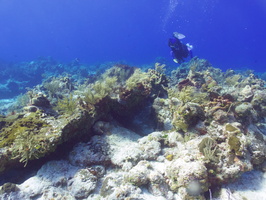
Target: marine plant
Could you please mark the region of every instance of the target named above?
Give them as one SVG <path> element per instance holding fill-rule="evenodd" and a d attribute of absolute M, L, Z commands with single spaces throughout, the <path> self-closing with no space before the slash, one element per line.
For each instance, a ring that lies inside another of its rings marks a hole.
<path fill-rule="evenodd" d="M 233 135 L 231 135 L 228 139 L 228 143 L 231 151 L 235 153 L 236 155 L 241 156 L 242 154 L 240 150 L 241 146 L 241 142 L 239 138 L 237 136 Z"/>
<path fill-rule="evenodd" d="M 117 82 L 117 78 L 115 77 L 105 77 L 105 79 L 99 80 L 89 86 L 84 93 L 84 98 L 83 96 L 84 101 L 88 104 L 93 104 L 93 105 L 97 103 L 102 99 L 109 95 L 113 91 L 115 87 Z"/>
<path fill-rule="evenodd" d="M 23 107 L 27 106 L 29 104 L 30 100 L 29 96 L 27 95 L 29 94 L 21 94 L 17 96 L 16 101 L 12 104 L 13 105 L 9 107 L 8 110 L 9 113 L 13 113 L 19 111 L 21 111 Z"/>
<path fill-rule="evenodd" d="M 157 62 L 156 64 L 155 62 L 155 71 L 156 71 L 161 74 L 164 74 L 166 70 L 165 67 L 167 66 L 165 64 L 161 64 Z"/>
<path fill-rule="evenodd" d="M 173 117 L 172 123 L 177 130 L 181 130 L 185 132 L 187 132 L 188 128 L 198 123 L 200 120 L 203 121 L 205 120 L 205 115 L 203 110 L 200 106 L 199 104 L 189 102 L 184 105 L 176 107 L 178 108 L 173 107 L 172 109 Z"/>
<path fill-rule="evenodd" d="M 201 104 L 208 101 L 209 99 L 208 94 L 204 92 L 202 92 L 196 88 L 192 86 L 187 86 L 183 88 L 182 89 L 181 91 L 177 91 L 177 89 L 173 89 L 173 88 L 168 89 L 168 94 L 169 98 L 176 98 L 180 100 L 183 104 L 185 104 L 189 102 L 197 103 Z"/>
<path fill-rule="evenodd" d="M 40 119 L 40 114 L 42 114 L 38 111 L 25 116 L 21 115 L 23 114 L 18 114 L 0 118 L 2 125 L 0 128 L 0 148 L 8 146 L 10 146 L 14 141 L 16 139 L 17 133 L 21 132 L 30 131 L 37 131 L 44 127 L 45 127 L 49 126 L 44 121 Z"/>
<path fill-rule="evenodd" d="M 19 161 L 23 163 L 24 163 L 24 167 L 26 166 L 29 160 L 34 159 L 39 159 L 40 156 L 45 153 L 44 146 L 45 146 L 43 141 L 38 140 L 38 135 L 36 135 L 32 132 L 26 131 L 22 131 L 24 132 L 18 132 L 15 140 L 11 148 L 12 152 L 12 159 L 17 159 L 17 158 L 21 159 Z"/>
<path fill-rule="evenodd" d="M 106 71 L 102 76 L 103 78 L 110 77 L 116 77 L 118 83 L 124 83 L 134 72 L 136 68 L 135 67 L 131 67 L 127 65 L 121 64 L 116 64 L 111 68 L 107 70 Z"/>
<path fill-rule="evenodd" d="M 48 80 L 43 83 L 43 86 L 47 91 L 50 98 L 58 96 L 56 95 L 60 90 L 60 83 L 54 76 L 49 82 Z"/>
<path fill-rule="evenodd" d="M 132 90 L 137 87 L 138 84 L 147 85 L 149 82 L 149 77 L 148 73 L 144 72 L 143 73 L 140 69 L 136 69 L 133 75 L 126 81 L 126 85 L 127 89 Z"/>
<path fill-rule="evenodd" d="M 230 76 L 225 79 L 225 83 L 230 86 L 237 86 L 235 85 L 239 84 L 239 82 L 241 79 L 242 78 L 241 75 L 237 74 L 236 75 Z"/>
<path fill-rule="evenodd" d="M 73 98 L 73 94 L 70 94 L 68 98 L 67 96 L 62 99 L 59 100 L 57 104 L 56 109 L 60 111 L 61 112 L 63 112 L 69 114 L 73 114 L 74 110 L 75 111 L 77 103 L 77 100 Z"/>
<path fill-rule="evenodd" d="M 199 147 L 200 152 L 204 155 L 205 159 L 210 162 L 211 161 L 216 162 L 218 161 L 217 152 L 217 145 L 216 141 L 209 137 L 204 138 L 201 142 L 200 142 L 198 147 Z"/>

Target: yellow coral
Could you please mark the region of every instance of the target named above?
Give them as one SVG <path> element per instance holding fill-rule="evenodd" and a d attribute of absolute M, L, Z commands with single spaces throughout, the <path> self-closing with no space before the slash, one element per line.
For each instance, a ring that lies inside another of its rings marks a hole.
<path fill-rule="evenodd" d="M 170 161 L 174 160 L 173 159 L 173 155 L 171 154 L 170 154 L 166 156 L 166 159 Z"/>

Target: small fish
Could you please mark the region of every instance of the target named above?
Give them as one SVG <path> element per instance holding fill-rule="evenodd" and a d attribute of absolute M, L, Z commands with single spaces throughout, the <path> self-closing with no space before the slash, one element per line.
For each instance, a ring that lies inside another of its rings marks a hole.
<path fill-rule="evenodd" d="M 185 34 L 184 36 L 183 34 L 176 32 L 173 33 L 174 37 L 176 37 L 177 39 L 181 39 L 185 38 Z"/>

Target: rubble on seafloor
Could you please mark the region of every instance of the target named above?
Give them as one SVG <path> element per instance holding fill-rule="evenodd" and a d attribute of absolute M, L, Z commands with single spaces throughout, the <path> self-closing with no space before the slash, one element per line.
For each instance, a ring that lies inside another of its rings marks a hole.
<path fill-rule="evenodd" d="M 20 103 L 12 107 L 9 115 L 0 117 L 0 170 L 2 174 L 21 163 L 27 168 L 34 160 L 47 158 L 61 147 L 67 150 L 67 157 L 45 162 L 35 175 L 20 183 L 4 182 L 0 189 L 0 199 L 100 199 L 105 200 L 144 199 L 176 200 L 235 199 L 240 200 L 261 198 L 259 190 L 265 186 L 266 158 L 265 136 L 266 132 L 266 95 L 265 82 L 252 74 L 238 74 L 232 70 L 225 72 L 211 66 L 205 59 L 194 58 L 189 62 L 172 71 L 170 76 L 165 76 L 165 65 L 156 63 L 154 68 L 144 72 L 137 68 L 121 64 L 112 66 L 102 74 L 91 77 L 81 83 L 72 79 L 71 75 L 48 78 L 19 98 Z M 242 191 L 246 174 L 258 172 L 258 186 L 256 195 L 250 195 Z"/>

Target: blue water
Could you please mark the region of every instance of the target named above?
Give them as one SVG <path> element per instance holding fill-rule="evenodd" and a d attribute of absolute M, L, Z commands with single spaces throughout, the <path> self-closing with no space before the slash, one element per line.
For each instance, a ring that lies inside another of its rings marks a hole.
<path fill-rule="evenodd" d="M 266 61 L 266 28 L 265 24 L 266 18 L 266 0 L 260 0 L 144 0 L 41 0 L 0 0 L 0 60 L 9 62 L 26 61 L 33 60 L 40 56 L 51 56 L 57 60 L 68 62 L 78 57 L 82 62 L 90 63 L 122 60 L 136 64 L 153 63 L 157 58 L 171 59 L 167 42 L 173 31 L 178 31 L 186 35 L 184 42 L 189 42 L 194 45 L 194 55 L 207 59 L 215 66 L 224 69 L 233 68 L 249 68 L 259 71 L 265 71 Z"/>

